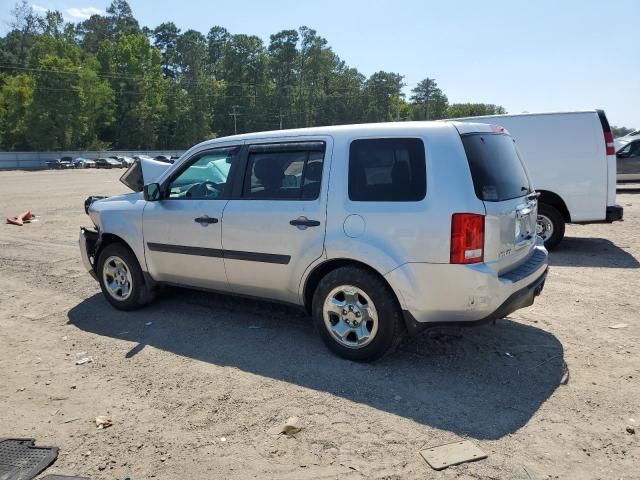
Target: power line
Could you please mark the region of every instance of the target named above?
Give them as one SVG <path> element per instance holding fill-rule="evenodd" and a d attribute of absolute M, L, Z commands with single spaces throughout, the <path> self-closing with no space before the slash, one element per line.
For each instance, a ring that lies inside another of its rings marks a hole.
<path fill-rule="evenodd" d="M 184 86 L 210 85 L 211 81 L 222 83 L 224 86 L 253 88 L 260 87 L 271 87 L 278 84 L 275 81 L 262 83 L 234 82 L 229 82 L 223 79 L 208 78 L 207 80 L 183 80 L 178 83 Z M 34 67 L 28 67 L 17 64 L 0 64 L 0 68 L 43 73 L 47 73 L 71 75 L 82 75 L 81 71 L 71 71 L 52 68 Z M 355 88 L 366 88 L 371 89 L 377 92 L 388 90 L 394 92 L 399 92 L 398 87 L 391 85 L 387 86 L 383 85 L 369 84 L 367 86 L 366 81 L 362 85 L 351 87 L 332 87 L 331 90 L 336 91 L 345 90 L 349 91 Z M 144 74 L 132 75 L 101 73 L 94 71 L 95 75 L 99 77 L 114 79 L 131 80 L 143 80 L 146 78 Z M 160 72 L 156 72 L 165 79 L 171 79 Z M 82 70 L 82 65 L 77 68 Z M 399 95 L 404 95 L 400 91 Z"/>

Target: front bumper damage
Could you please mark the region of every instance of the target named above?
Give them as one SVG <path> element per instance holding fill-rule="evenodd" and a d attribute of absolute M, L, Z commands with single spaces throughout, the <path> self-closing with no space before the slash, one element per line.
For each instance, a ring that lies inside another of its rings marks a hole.
<path fill-rule="evenodd" d="M 79 244 L 83 265 L 95 280 L 98 280 L 95 267 L 96 260 L 95 255 L 100 237 L 98 232 L 94 230 L 82 227 L 80 230 L 79 239 Z"/>

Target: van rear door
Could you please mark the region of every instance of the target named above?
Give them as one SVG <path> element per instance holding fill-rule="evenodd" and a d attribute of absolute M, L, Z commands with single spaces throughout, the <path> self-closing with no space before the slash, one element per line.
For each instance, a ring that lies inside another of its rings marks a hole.
<path fill-rule="evenodd" d="M 537 200 L 525 167 L 518 153 L 512 138 L 502 127 L 491 126 L 487 132 L 463 132 L 461 138 L 469 164 L 476 194 L 484 203 L 486 212 L 485 227 L 484 261 L 501 275 L 519 266 L 528 259 L 536 243 Z"/>

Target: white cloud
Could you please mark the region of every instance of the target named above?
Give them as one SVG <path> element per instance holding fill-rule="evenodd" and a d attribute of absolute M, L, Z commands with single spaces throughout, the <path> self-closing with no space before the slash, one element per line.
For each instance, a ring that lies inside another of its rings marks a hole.
<path fill-rule="evenodd" d="M 96 15 L 101 15 L 105 13 L 105 11 L 93 6 L 89 6 L 87 7 L 82 7 L 76 8 L 74 7 L 66 9 L 66 14 L 71 18 L 77 20 L 83 20 L 87 19 L 93 15 L 98 14 Z"/>
<path fill-rule="evenodd" d="M 35 12 L 42 13 L 44 13 L 48 11 L 49 9 L 40 5 L 35 4 L 31 4 L 31 6 Z"/>

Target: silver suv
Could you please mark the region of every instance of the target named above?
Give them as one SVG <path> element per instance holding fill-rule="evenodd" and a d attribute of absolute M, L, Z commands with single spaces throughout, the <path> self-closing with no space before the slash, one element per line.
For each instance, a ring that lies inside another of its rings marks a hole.
<path fill-rule="evenodd" d="M 471 324 L 494 320 L 529 305 L 542 290 L 547 273 L 547 253 L 536 231 L 537 197 L 511 137 L 503 128 L 484 124 L 445 122 L 413 122 L 329 127 L 250 134 L 207 141 L 192 148 L 172 165 L 143 159 L 128 170 L 121 180 L 137 192 L 104 199 L 89 198 L 84 204 L 96 229 L 81 229 L 80 246 L 85 267 L 97 279 L 107 301 L 122 311 L 137 308 L 152 300 L 159 285 L 179 285 L 292 303 L 307 309 L 327 346 L 343 358 L 372 361 L 391 349 L 404 333 L 447 322 Z"/>

